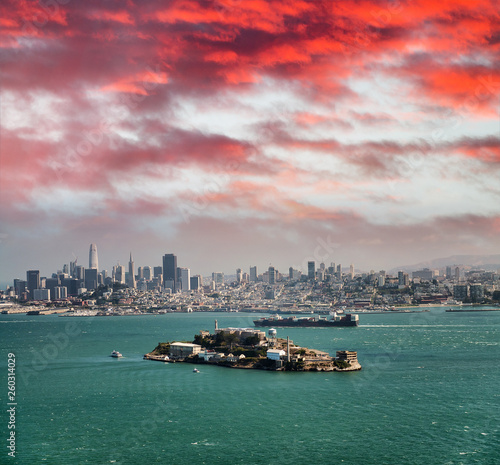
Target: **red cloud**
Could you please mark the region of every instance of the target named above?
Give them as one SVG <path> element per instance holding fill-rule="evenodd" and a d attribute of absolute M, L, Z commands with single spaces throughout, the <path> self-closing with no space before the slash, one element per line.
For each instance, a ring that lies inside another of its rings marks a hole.
<path fill-rule="evenodd" d="M 311 151 L 334 157 L 355 168 L 365 177 L 395 177 L 399 174 L 397 160 L 416 152 L 429 157 L 437 150 L 450 155 L 467 155 L 490 165 L 499 161 L 498 139 L 456 141 L 449 144 L 425 144 L 418 139 L 421 127 L 415 129 L 408 142 L 393 138 L 390 131 L 372 140 L 361 130 L 350 143 L 342 141 L 343 132 L 358 128 L 373 130 L 390 122 L 403 134 L 408 128 L 398 124 L 398 113 L 391 113 L 371 90 L 358 90 L 354 82 L 373 83 L 389 79 L 405 90 L 394 90 L 394 103 L 413 106 L 411 111 L 424 113 L 429 106 L 442 107 L 444 111 L 483 117 L 498 115 L 500 36 L 500 13 L 494 0 L 466 1 L 349 1 L 215 0 L 211 2 L 191 0 L 128 2 L 126 11 L 121 2 L 49 2 L 21 0 L 1 3 L 2 90 L 18 104 L 18 114 L 31 114 L 49 95 L 58 101 L 50 112 L 47 107 L 44 125 L 32 123 L 58 134 L 51 137 L 24 125 L 23 118 L 8 122 L 2 136 L 2 190 L 8 193 L 8 199 L 29 197 L 30 188 L 63 184 L 81 188 L 109 189 L 113 174 L 146 172 L 152 177 L 160 166 L 198 166 L 205 170 L 250 176 L 297 176 L 298 168 L 263 156 L 267 148 L 279 148 L 285 153 Z M 259 122 L 249 121 L 248 128 L 236 108 L 239 96 L 259 103 L 261 87 L 267 89 L 266 97 L 284 89 L 300 103 L 289 102 L 291 109 L 280 111 L 280 124 L 264 122 L 270 118 L 255 107 Z M 257 138 L 199 129 L 185 117 L 187 107 L 224 109 L 241 118 L 238 135 L 250 128 L 258 128 Z M 297 200 L 287 200 L 271 189 L 263 192 L 280 199 L 282 211 L 293 212 L 290 216 L 335 220 L 335 215 Z M 266 204 L 251 194 L 251 186 L 233 185 L 236 198 L 222 192 L 212 193 L 214 202 L 243 204 L 258 210 Z M 67 159 L 97 126 L 110 122 L 106 130 L 98 130 L 104 142 L 92 144 L 87 155 L 78 155 L 74 166 Z M 116 122 L 110 115 L 124 105 L 126 117 Z M 341 103 L 348 110 L 336 112 Z"/>
<path fill-rule="evenodd" d="M 493 136 L 480 139 L 464 138 L 453 143 L 449 147 L 450 151 L 462 153 L 469 157 L 474 158 L 488 164 L 500 164 L 500 137 L 494 137 Z"/>
<path fill-rule="evenodd" d="M 123 11 L 115 11 L 97 10 L 99 11 L 94 11 L 89 14 L 89 18 L 97 20 L 105 20 L 112 21 L 128 25 L 134 25 L 135 23 L 134 19 L 131 16 L 129 12 Z"/>
<path fill-rule="evenodd" d="M 0 40 L 9 47 L 17 46 L 14 38 L 36 34 L 39 38 L 57 38 L 60 50 L 48 47 L 40 51 L 40 60 L 56 65 L 51 67 L 51 76 L 41 73 L 37 85 L 54 91 L 53 74 L 63 76 L 74 85 L 123 92 L 141 93 L 135 85 L 123 79 L 137 72 L 138 63 L 162 63 L 171 76 L 170 87 L 176 92 L 211 92 L 258 82 L 266 76 L 298 82 L 304 94 L 318 101 L 331 102 L 334 98 L 355 96 L 345 83 L 355 70 L 369 77 L 372 63 L 380 69 L 380 59 L 389 60 L 387 72 L 405 79 L 420 79 L 421 92 L 415 93 L 443 105 L 457 105 L 478 87 L 480 78 L 497 80 L 499 74 L 490 66 L 479 67 L 450 65 L 449 61 L 457 58 L 456 53 L 487 56 L 500 46 L 491 43 L 499 28 L 499 14 L 492 1 L 483 0 L 475 3 L 450 1 L 435 3 L 426 1 L 402 2 L 351 1 L 332 3 L 328 1 L 307 2 L 303 1 L 286 2 L 257 0 L 200 2 L 193 0 L 174 1 L 167 4 L 151 1 L 147 5 L 131 2 L 126 12 L 117 5 L 92 2 L 57 4 L 51 10 L 34 1 L 12 2 L 3 8 L 3 22 L 7 26 Z M 429 54 L 438 50 L 441 56 L 428 67 L 409 64 L 414 49 L 419 47 Z M 75 58 L 82 59 L 79 50 L 90 53 L 93 59 L 83 76 L 72 76 Z M 29 32 L 19 18 L 29 18 L 43 13 L 47 18 Z M 477 111 L 484 111 L 493 104 L 488 97 L 477 106 Z M 20 64 L 12 58 L 6 61 L 14 76 Z M 87 38 L 85 42 L 68 39 L 81 36 Z M 101 45 L 100 38 L 106 38 L 108 44 L 105 49 Z M 110 21 L 118 26 L 110 30 Z M 72 52 L 65 57 L 64 49 Z"/>

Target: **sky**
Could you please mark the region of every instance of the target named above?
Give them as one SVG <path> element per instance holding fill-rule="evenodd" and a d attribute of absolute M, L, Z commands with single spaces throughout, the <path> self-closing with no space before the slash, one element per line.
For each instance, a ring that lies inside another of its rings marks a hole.
<path fill-rule="evenodd" d="M 100 269 L 127 263 L 131 251 L 137 266 L 158 266 L 164 253 L 176 253 L 179 266 L 189 267 L 192 274 L 231 273 L 257 264 L 260 273 L 271 264 L 286 273 L 290 266 L 306 270 L 308 260 L 354 266 L 358 270 L 380 270 L 456 254 L 496 254 L 500 249 L 500 12 L 496 0 L 344 0 L 340 1 L 270 0 L 200 0 L 144 1 L 9 0 L 0 3 L 0 239 L 0 283 L 11 283 L 13 278 L 25 278 L 27 268 L 49 275 L 74 259 L 87 267 L 89 244 L 97 243 Z"/>

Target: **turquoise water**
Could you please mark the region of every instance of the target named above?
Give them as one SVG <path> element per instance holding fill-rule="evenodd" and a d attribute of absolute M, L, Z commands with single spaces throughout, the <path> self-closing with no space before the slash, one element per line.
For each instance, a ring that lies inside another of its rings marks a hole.
<path fill-rule="evenodd" d="M 289 336 L 296 344 L 333 353 L 341 349 L 357 350 L 363 371 L 351 373 L 288 373 L 236 370 L 200 365 L 200 374 L 193 374 L 191 365 L 162 363 L 142 360 L 142 355 L 152 350 L 159 341 L 190 340 L 201 329 L 213 329 L 215 317 L 221 326 L 252 326 L 253 314 L 174 314 L 136 317 L 66 318 L 54 316 L 0 315 L 1 376 L 2 392 L 7 393 L 7 353 L 16 354 L 17 372 L 16 459 L 8 457 L 5 442 L 0 453 L 0 463 L 97 464 L 360 464 L 500 464 L 500 312 L 475 313 L 447 313 L 437 308 L 421 314 L 361 315 L 359 328 L 278 328 L 278 337 Z M 123 359 L 113 359 L 108 356 L 115 349 L 123 353 Z M 8 437 L 7 417 L 4 413 L 3 436 Z M 1 397 L 6 411 L 6 394 Z"/>

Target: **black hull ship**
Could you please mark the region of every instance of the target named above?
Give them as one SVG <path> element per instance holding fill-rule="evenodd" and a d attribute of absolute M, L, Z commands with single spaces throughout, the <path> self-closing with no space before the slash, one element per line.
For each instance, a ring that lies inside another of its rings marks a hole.
<path fill-rule="evenodd" d="M 268 318 L 264 317 L 254 321 L 255 326 L 262 327 L 349 327 L 358 326 L 359 322 L 359 318 L 358 315 L 352 314 L 347 314 L 343 316 L 334 314 L 332 319 L 311 317 L 295 317 L 283 318 L 279 316 L 274 316 Z"/>

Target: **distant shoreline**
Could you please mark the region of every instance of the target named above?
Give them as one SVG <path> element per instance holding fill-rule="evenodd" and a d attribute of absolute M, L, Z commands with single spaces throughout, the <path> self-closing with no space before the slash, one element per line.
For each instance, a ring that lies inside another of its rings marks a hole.
<path fill-rule="evenodd" d="M 2 314 L 26 314 L 38 311 L 40 316 L 46 315 L 57 314 L 62 317 L 99 317 L 160 315 L 186 313 L 224 313 L 233 314 L 237 313 L 254 314 L 272 314 L 277 312 L 274 310 L 267 311 L 263 310 L 259 311 L 240 309 L 231 312 L 223 310 L 195 311 L 190 312 L 180 311 L 157 311 L 151 312 L 141 311 L 129 312 L 118 307 L 111 313 L 103 314 L 97 314 L 103 310 L 84 309 L 78 310 L 74 313 L 67 308 L 47 308 L 35 306 L 26 307 L 17 305 L 1 307 Z M 419 313 L 428 312 L 432 309 L 442 309 L 448 312 L 450 308 L 454 312 L 495 311 L 500 311 L 500 307 L 490 303 L 488 304 L 465 304 L 460 306 L 448 304 L 441 304 L 435 305 L 423 304 L 404 306 L 399 306 L 392 310 L 367 310 L 359 309 L 345 310 L 345 312 L 363 315 L 374 314 L 386 314 Z M 320 314 L 325 312 L 315 312 L 289 312 L 296 315 L 317 313 Z M 336 311 L 333 307 L 330 311 Z"/>

